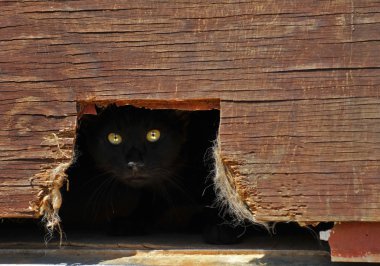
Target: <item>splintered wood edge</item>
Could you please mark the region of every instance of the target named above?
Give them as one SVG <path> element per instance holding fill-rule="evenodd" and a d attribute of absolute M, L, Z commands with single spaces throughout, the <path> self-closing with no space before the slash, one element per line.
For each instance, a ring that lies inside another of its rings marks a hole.
<path fill-rule="evenodd" d="M 209 99 L 188 99 L 184 100 L 180 99 L 174 99 L 162 100 L 154 99 L 114 100 L 98 100 L 94 99 L 78 101 L 77 104 L 78 113 L 78 117 L 79 117 L 85 114 L 96 114 L 95 106 L 101 107 L 105 107 L 111 104 L 115 104 L 117 106 L 122 106 L 129 105 L 134 106 L 139 108 L 156 109 L 172 109 L 192 111 L 209 110 L 214 110 L 212 109 L 220 110 L 220 99 L 214 98 Z"/>
<path fill-rule="evenodd" d="M 214 141 L 213 154 L 215 163 L 214 167 L 213 178 L 214 188 L 216 192 L 216 200 L 215 205 L 220 208 L 222 216 L 229 216 L 234 219 L 230 222 L 234 225 L 244 224 L 245 221 L 261 226 L 269 230 L 267 223 L 263 222 L 257 221 L 254 215 L 247 205 L 239 190 L 240 187 L 235 178 L 239 175 L 231 169 L 231 165 L 234 162 L 229 162 L 224 158 L 222 156 L 219 137 Z"/>

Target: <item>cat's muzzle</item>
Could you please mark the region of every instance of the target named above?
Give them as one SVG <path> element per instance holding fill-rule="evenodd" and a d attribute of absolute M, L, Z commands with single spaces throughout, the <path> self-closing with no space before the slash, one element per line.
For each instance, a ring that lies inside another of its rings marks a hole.
<path fill-rule="evenodd" d="M 144 166 L 144 164 L 142 163 L 136 162 L 130 161 L 132 162 L 128 162 L 127 167 L 128 165 L 128 168 L 132 170 L 133 174 L 134 173 L 138 172 L 140 168 Z"/>

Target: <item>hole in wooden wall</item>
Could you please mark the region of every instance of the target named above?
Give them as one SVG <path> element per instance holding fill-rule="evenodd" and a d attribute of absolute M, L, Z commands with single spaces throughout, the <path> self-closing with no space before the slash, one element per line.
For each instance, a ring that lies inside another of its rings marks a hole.
<path fill-rule="evenodd" d="M 202 232 L 210 243 L 219 236 L 208 236 L 205 231 L 220 230 L 213 227 L 223 223 L 227 217 L 220 217 L 220 211 L 214 204 L 216 198 L 212 177 L 214 170 L 213 147 L 217 138 L 220 117 L 219 100 L 210 100 L 172 101 L 149 101 L 85 102 L 79 103 L 78 127 L 75 148 L 75 161 L 67 171 L 70 187 L 69 192 L 62 188 L 63 202 L 60 214 L 65 232 L 69 229 L 92 229 L 106 232 L 111 235 L 135 235 L 156 232 Z M 228 237 L 235 237 L 233 226 L 229 227 L 228 222 L 224 225 Z"/>

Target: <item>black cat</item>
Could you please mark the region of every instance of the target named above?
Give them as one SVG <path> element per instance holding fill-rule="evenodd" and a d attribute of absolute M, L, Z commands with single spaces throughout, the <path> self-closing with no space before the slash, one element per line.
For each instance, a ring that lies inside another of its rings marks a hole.
<path fill-rule="evenodd" d="M 236 230 L 219 217 L 217 209 L 210 207 L 215 198 L 211 180 L 207 178 L 208 170 L 204 163 L 205 155 L 215 139 L 218 125 L 218 111 L 204 111 L 190 112 L 170 110 L 151 110 L 128 106 L 118 107 L 111 105 L 104 109 L 98 109 L 98 115 L 86 115 L 80 119 L 77 137 L 77 161 L 69 168 L 70 192 L 63 191 L 63 205 L 60 213 L 65 226 L 78 225 L 89 227 L 106 227 L 110 235 L 139 235 L 158 230 L 172 230 L 203 231 L 203 236 L 207 242 L 219 244 L 235 243 L 238 239 Z"/>

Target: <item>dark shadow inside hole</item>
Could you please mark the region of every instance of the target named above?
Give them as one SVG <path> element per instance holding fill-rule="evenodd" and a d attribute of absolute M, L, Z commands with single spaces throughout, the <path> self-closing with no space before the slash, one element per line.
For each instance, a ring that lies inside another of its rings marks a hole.
<path fill-rule="evenodd" d="M 118 107 L 111 105 L 103 109 L 97 108 L 98 115 L 85 115 L 80 117 L 75 148 L 76 159 L 73 165 L 67 171 L 70 187 L 69 191 L 62 190 L 63 202 L 60 212 L 64 229 L 79 228 L 104 230 L 111 235 L 143 235 L 156 232 L 202 232 L 208 242 L 235 242 L 238 234 L 235 228 L 226 224 L 213 205 L 215 198 L 211 175 L 213 169 L 212 148 L 217 135 L 219 123 L 219 110 L 198 111 L 156 110 L 126 106 Z M 207 232 L 212 232 L 209 237 Z"/>

